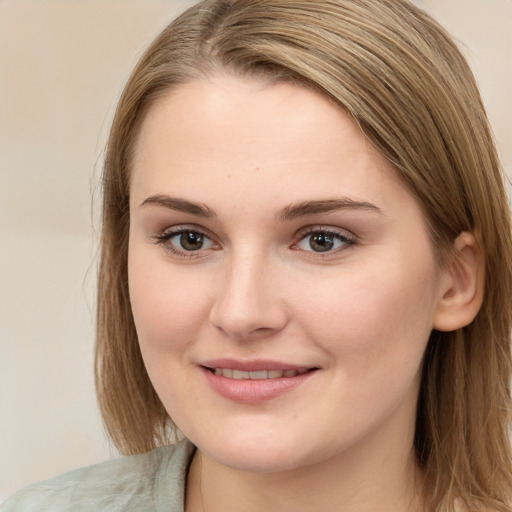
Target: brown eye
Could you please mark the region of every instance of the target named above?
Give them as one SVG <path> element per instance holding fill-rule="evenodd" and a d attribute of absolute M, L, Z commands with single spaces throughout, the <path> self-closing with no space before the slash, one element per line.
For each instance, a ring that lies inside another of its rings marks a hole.
<path fill-rule="evenodd" d="M 298 248 L 304 251 L 312 253 L 323 253 L 336 252 L 354 244 L 354 240 L 348 236 L 344 234 L 328 230 L 316 229 L 305 234 L 297 245 Z"/>
<path fill-rule="evenodd" d="M 205 241 L 205 236 L 199 233 L 191 231 L 181 233 L 179 236 L 174 237 L 179 239 L 180 248 L 186 251 L 196 251 L 202 249 L 204 245 Z"/>
<path fill-rule="evenodd" d="M 157 243 L 163 245 L 170 251 L 175 254 L 184 256 L 196 253 L 202 254 L 202 251 L 207 251 L 215 247 L 216 247 L 210 238 L 201 232 L 188 229 L 179 229 L 165 232 L 156 236 L 155 238 Z"/>
<path fill-rule="evenodd" d="M 334 246 L 334 240 L 333 236 L 327 233 L 317 233 L 310 236 L 309 239 L 309 245 L 312 250 L 316 252 L 325 252 L 331 250 Z"/>

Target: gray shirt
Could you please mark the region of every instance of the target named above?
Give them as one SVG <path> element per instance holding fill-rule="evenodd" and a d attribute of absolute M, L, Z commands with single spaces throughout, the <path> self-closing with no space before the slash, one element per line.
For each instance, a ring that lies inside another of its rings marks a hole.
<path fill-rule="evenodd" d="M 159 448 L 145 454 L 120 458 L 73 471 L 52 479 L 32 485 L 16 493 L 0 507 L 1 512 L 142 512 L 184 512 L 184 494 L 187 471 L 196 447 L 184 439 L 175 445 Z"/>

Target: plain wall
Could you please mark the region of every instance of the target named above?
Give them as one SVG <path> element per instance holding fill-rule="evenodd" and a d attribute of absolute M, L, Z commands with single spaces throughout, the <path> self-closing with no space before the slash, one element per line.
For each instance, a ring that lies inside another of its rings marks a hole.
<path fill-rule="evenodd" d="M 145 46 L 173 16 L 194 1 L 151 0 L 0 0 L 0 429 L 0 501 L 23 485 L 115 455 L 104 436 L 95 401 L 92 372 L 94 326 L 98 188 L 103 148 L 115 103 L 130 70 Z M 507 170 L 512 175 L 512 0 L 417 0 L 418 4 L 431 11 L 461 43 L 478 78 Z"/>

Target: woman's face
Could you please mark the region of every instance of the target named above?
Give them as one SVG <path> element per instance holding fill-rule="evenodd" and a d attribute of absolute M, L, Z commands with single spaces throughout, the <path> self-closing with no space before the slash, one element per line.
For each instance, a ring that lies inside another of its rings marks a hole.
<path fill-rule="evenodd" d="M 350 457 L 372 448 L 385 460 L 391 452 L 411 453 L 422 359 L 442 293 L 441 280 L 419 206 L 383 158 L 369 144 L 351 119 L 340 109 L 320 95 L 291 84 L 266 85 L 255 81 L 220 76 L 174 89 L 150 108 L 137 141 L 131 180 L 129 267 L 130 296 L 142 354 L 152 383 L 171 417 L 200 450 L 223 465 L 246 470 L 275 471 L 313 464 L 336 457 Z"/>

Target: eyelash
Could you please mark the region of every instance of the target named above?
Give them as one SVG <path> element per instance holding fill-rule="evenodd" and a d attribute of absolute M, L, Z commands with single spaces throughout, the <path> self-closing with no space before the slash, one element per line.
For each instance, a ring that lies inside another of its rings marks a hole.
<path fill-rule="evenodd" d="M 161 245 L 165 246 L 165 249 L 173 254 L 185 259 L 191 259 L 204 256 L 204 248 L 197 251 L 193 251 L 179 250 L 173 247 L 170 241 L 171 239 L 184 234 L 193 234 L 198 235 L 209 241 L 216 246 L 210 237 L 200 230 L 189 227 L 177 227 L 175 228 L 167 229 L 160 233 L 158 233 L 153 236 L 154 241 L 157 245 Z"/>
<path fill-rule="evenodd" d="M 336 241 L 340 242 L 343 244 L 341 248 L 330 250 L 324 252 L 316 251 L 304 251 L 309 258 L 326 258 L 331 257 L 339 252 L 347 250 L 354 246 L 357 243 L 355 237 L 329 228 L 318 226 L 311 226 L 302 231 L 298 235 L 298 241 L 293 244 L 292 248 L 299 251 L 298 244 L 315 234 L 320 234 L 325 237 L 329 237 Z"/>
<path fill-rule="evenodd" d="M 202 231 L 191 227 L 180 227 L 168 229 L 156 234 L 152 238 L 156 244 L 165 246 L 166 250 L 182 258 L 187 259 L 199 258 L 204 256 L 205 251 L 215 250 L 220 246 L 214 243 L 211 238 Z M 316 234 L 325 237 L 330 237 L 332 240 L 343 243 L 342 247 L 333 250 L 329 249 L 324 252 L 303 250 L 307 257 L 316 259 L 321 258 L 327 258 L 341 251 L 348 250 L 357 243 L 356 239 L 352 236 L 324 227 L 313 226 L 307 228 L 296 235 L 297 241 L 292 244 L 291 249 L 296 250 L 302 250 L 297 246 L 309 237 Z M 187 233 L 189 234 L 198 235 L 212 244 L 212 248 L 187 251 L 176 249 L 170 242 L 171 239 Z"/>

